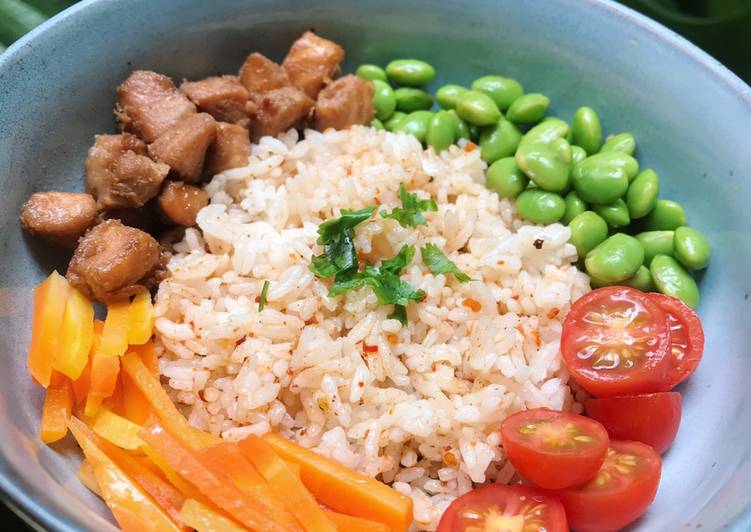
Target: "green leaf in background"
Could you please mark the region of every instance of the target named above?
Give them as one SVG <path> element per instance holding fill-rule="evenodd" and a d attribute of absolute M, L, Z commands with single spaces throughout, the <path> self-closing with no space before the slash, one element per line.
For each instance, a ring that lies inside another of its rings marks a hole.
<path fill-rule="evenodd" d="M 58 12 L 77 2 L 68 0 L 0 0 L 0 53 L 17 39 Z"/>

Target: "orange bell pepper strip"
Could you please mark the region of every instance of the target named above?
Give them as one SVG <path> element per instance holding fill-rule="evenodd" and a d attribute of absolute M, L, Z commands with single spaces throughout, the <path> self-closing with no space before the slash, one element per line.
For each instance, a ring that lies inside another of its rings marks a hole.
<path fill-rule="evenodd" d="M 78 289 L 71 287 L 68 293 L 59 342 L 56 348 L 52 367 L 74 380 L 78 379 L 89 360 L 89 353 L 93 340 L 94 304 L 82 294 Z"/>
<path fill-rule="evenodd" d="M 128 320 L 129 324 L 128 335 L 128 343 L 132 345 L 139 345 L 144 344 L 149 341 L 153 333 L 154 313 L 151 295 L 148 290 L 144 289 L 136 295 L 130 304 L 128 310 Z"/>
<path fill-rule="evenodd" d="M 100 448 L 96 444 L 96 437 L 84 423 L 74 417 L 70 419 L 69 428 L 80 445 L 87 460 L 91 465 L 96 480 L 105 501 L 112 511 L 118 523 L 125 532 L 140 532 L 144 531 L 165 532 L 178 532 L 182 529 L 155 503 L 153 499 Z"/>
<path fill-rule="evenodd" d="M 142 427 L 130 421 L 105 408 L 101 408 L 95 418 L 93 424 L 92 429 L 95 433 L 109 442 L 123 449 L 132 450 L 138 450 L 144 442 L 137 436 Z"/>
<path fill-rule="evenodd" d="M 128 347 L 129 321 L 129 308 L 130 304 L 128 298 L 122 298 L 107 305 L 107 314 L 104 323 L 101 340 L 96 354 L 112 356 L 122 356 L 126 351 Z"/>
<path fill-rule="evenodd" d="M 151 461 L 163 474 L 170 483 L 177 488 L 186 499 L 194 499 L 208 506 L 214 505 L 194 486 L 185 480 L 152 448 L 148 445 L 144 443 L 140 449 L 145 454 L 147 459 Z"/>
<path fill-rule="evenodd" d="M 54 353 L 60 348 L 59 337 L 61 331 L 69 287 L 67 280 L 54 270 L 47 279 L 34 288 L 34 306 L 32 322 L 32 331 L 27 363 L 29 372 L 36 381 L 45 388 L 49 385 L 52 373 Z"/>
<path fill-rule="evenodd" d="M 290 530 L 266 517 L 255 500 L 241 491 L 224 476 L 204 466 L 198 459 L 195 453 L 181 444 L 160 422 L 156 415 L 152 415 L 139 433 L 142 440 L 187 481 L 195 486 L 214 504 L 235 518 L 241 523 L 252 530 L 263 531 L 285 531 Z"/>
<path fill-rule="evenodd" d="M 292 513 L 307 532 L 332 532 L 336 530 L 335 526 L 327 518 L 317 502 L 301 481 L 266 441 L 252 434 L 237 444 L 243 456 L 255 466 L 271 487 L 271 491 L 278 499 L 283 501 L 288 511 Z"/>
<path fill-rule="evenodd" d="M 104 399 L 110 397 L 115 391 L 120 370 L 120 357 L 107 355 L 97 352 L 92 359 L 90 385 L 85 408 L 85 413 L 87 417 L 92 417 L 96 415 Z"/>
<path fill-rule="evenodd" d="M 246 529 L 230 519 L 219 514 L 197 501 L 189 498 L 185 502 L 179 516 L 182 522 L 193 528 L 198 532 L 244 532 Z"/>
<path fill-rule="evenodd" d="M 158 355 L 153 342 L 149 341 L 141 345 L 134 345 L 129 347 L 128 352 L 134 352 L 138 354 L 144 364 L 151 372 L 154 376 L 159 377 Z"/>
<path fill-rule="evenodd" d="M 139 425 L 142 425 L 153 411 L 150 403 L 129 375 L 122 370 L 120 376 L 123 395 L 123 416 L 130 421 Z"/>
<path fill-rule="evenodd" d="M 221 439 L 193 427 L 176 407 L 163 388 L 157 377 L 149 370 L 136 353 L 129 353 L 122 357 L 123 370 L 127 373 L 149 402 L 152 408 L 160 420 L 173 436 L 179 440 L 181 444 L 192 450 L 199 449 L 222 441 Z"/>
<path fill-rule="evenodd" d="M 102 499 L 104 499 L 102 492 L 98 484 L 90 463 L 84 458 L 76 473 L 76 476 L 81 483 L 88 489 Z"/>
<path fill-rule="evenodd" d="M 84 404 L 89 392 L 91 384 L 91 367 L 93 357 L 98 347 L 104 322 L 95 318 L 93 326 L 93 332 L 92 343 L 89 354 L 89 360 L 81 374 L 73 383 L 73 387 L 75 396 L 75 404 L 78 405 Z"/>
<path fill-rule="evenodd" d="M 268 434 L 263 438 L 283 460 L 299 464 L 301 468 L 301 477 L 304 484 L 320 503 L 338 512 L 387 524 L 394 532 L 407 530 L 413 519 L 412 499 L 377 480 L 365 476 L 332 460 L 274 434 Z"/>
<path fill-rule="evenodd" d="M 383 523 L 357 517 L 347 515 L 324 508 L 323 510 L 328 519 L 333 523 L 340 532 L 390 532 L 391 529 Z"/>
<path fill-rule="evenodd" d="M 43 442 L 48 444 L 61 439 L 68 433 L 68 422 L 72 414 L 74 396 L 71 381 L 64 375 L 54 372 L 50 383 L 47 388 L 42 412 L 42 416 L 40 426 L 40 437 Z"/>

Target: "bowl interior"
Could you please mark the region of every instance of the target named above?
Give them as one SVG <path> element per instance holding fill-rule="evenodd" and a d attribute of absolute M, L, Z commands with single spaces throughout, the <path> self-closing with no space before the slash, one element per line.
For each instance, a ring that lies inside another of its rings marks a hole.
<path fill-rule="evenodd" d="M 33 190 L 81 190 L 86 152 L 95 134 L 115 131 L 112 109 L 115 86 L 135 68 L 153 69 L 180 80 L 236 71 L 247 53 L 259 50 L 278 61 L 299 32 L 311 27 L 346 47 L 348 71 L 365 61 L 382 64 L 393 58 L 412 56 L 430 61 L 439 70 L 434 88 L 445 82 L 468 84 L 479 75 L 497 73 L 519 79 L 528 92 L 545 92 L 552 100 L 551 113 L 569 120 L 577 106 L 588 104 L 599 112 L 606 132 L 632 131 L 637 138 L 639 161 L 661 176 L 661 196 L 679 201 L 686 207 L 690 223 L 705 232 L 713 246 L 713 261 L 702 275 L 700 313 L 708 336 L 704 360 L 694 377 L 682 387 L 685 412 L 677 442 L 665 457 L 663 478 L 656 502 L 635 529 L 651 531 L 730 526 L 748 530 L 751 470 L 751 409 L 745 407 L 746 376 L 751 374 L 749 311 L 751 244 L 745 233 L 751 225 L 751 152 L 746 145 L 751 135 L 751 90 L 717 63 L 665 29 L 609 2 L 594 0 L 553 0 L 521 3 L 510 0 L 477 0 L 471 3 L 392 0 L 372 3 L 325 0 L 313 3 L 302 0 L 127 1 L 88 0 L 33 33 L 0 58 L 0 247 L 3 257 L 0 263 L 0 361 L 0 486 L 12 502 L 50 530 L 105 530 L 112 522 L 105 507 L 74 479 L 79 454 L 69 440 L 46 449 L 36 438 L 43 393 L 25 373 L 25 353 L 30 331 L 31 288 L 54 267 L 64 270 L 66 258 L 23 235 L 16 220 L 20 206 Z"/>

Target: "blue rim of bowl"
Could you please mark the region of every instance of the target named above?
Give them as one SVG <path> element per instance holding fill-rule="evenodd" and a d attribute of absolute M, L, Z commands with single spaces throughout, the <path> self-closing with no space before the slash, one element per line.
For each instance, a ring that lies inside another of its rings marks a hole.
<path fill-rule="evenodd" d="M 720 80 L 741 99 L 751 106 L 751 87 L 716 59 L 670 29 L 630 8 L 610 0 L 579 0 L 587 3 L 592 9 L 596 9 L 617 17 L 653 34 L 703 68 Z M 60 518 L 35 501 L 32 494 L 22 487 L 16 485 L 12 476 L 0 473 L 0 499 L 33 528 L 40 530 L 63 530 Z M 40 35 L 62 21 L 74 17 L 94 4 L 101 4 L 112 0 L 82 0 L 38 26 L 10 46 L 4 53 L 0 54 L 0 71 L 8 64 L 15 60 L 15 56 L 22 56 L 26 48 Z M 751 517 L 751 506 L 734 517 L 734 521 L 726 523 L 726 527 L 747 522 Z M 10 466 L 1 454 L 0 459 L 7 470 Z"/>

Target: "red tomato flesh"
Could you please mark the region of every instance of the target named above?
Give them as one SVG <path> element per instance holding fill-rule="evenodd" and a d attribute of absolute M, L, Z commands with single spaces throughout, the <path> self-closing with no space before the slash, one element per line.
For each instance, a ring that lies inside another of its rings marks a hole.
<path fill-rule="evenodd" d="M 504 450 L 509 460 L 521 475 L 542 488 L 558 489 L 582 484 L 592 479 L 603 464 L 609 443 L 608 435 L 604 427 L 598 422 L 579 415 L 540 408 L 517 413 L 507 418 L 501 426 L 501 434 Z"/>
<path fill-rule="evenodd" d="M 437 532 L 492 532 L 512 530 L 526 532 L 568 532 L 568 528 L 565 511 L 561 503 L 553 496 L 538 489 L 517 485 L 489 484 L 466 493 L 453 501 L 444 512 L 437 528 Z"/>
<path fill-rule="evenodd" d="M 641 442 L 651 446 L 657 453 L 662 454 L 672 445 L 678 431 L 681 417 L 682 403 L 680 394 L 676 392 L 663 392 L 651 394 L 634 396 L 594 399 L 590 399 L 585 402 L 585 407 L 587 415 L 598 421 L 604 426 L 611 438 L 619 440 L 632 440 Z"/>
<path fill-rule="evenodd" d="M 702 357 L 704 348 L 704 335 L 701 322 L 696 312 L 680 300 L 664 294 L 650 293 L 649 297 L 661 308 L 666 315 L 671 335 L 671 354 L 669 367 L 662 391 L 668 391 L 689 377 L 695 370 Z"/>
<path fill-rule="evenodd" d="M 574 303 L 564 321 L 561 342 L 561 347 L 564 364 L 579 385 L 596 397 L 607 397 L 663 391 L 670 360 L 670 334 L 665 313 L 647 294 L 629 287 L 615 286 L 602 288 L 589 292 Z"/>
<path fill-rule="evenodd" d="M 583 487 L 571 488 L 553 492 L 563 504 L 571 528 L 581 532 L 596 531 L 614 531 L 622 528 L 644 514 L 656 495 L 661 473 L 661 460 L 659 455 L 649 446 L 639 442 L 612 441 L 603 465 L 595 478 Z"/>

